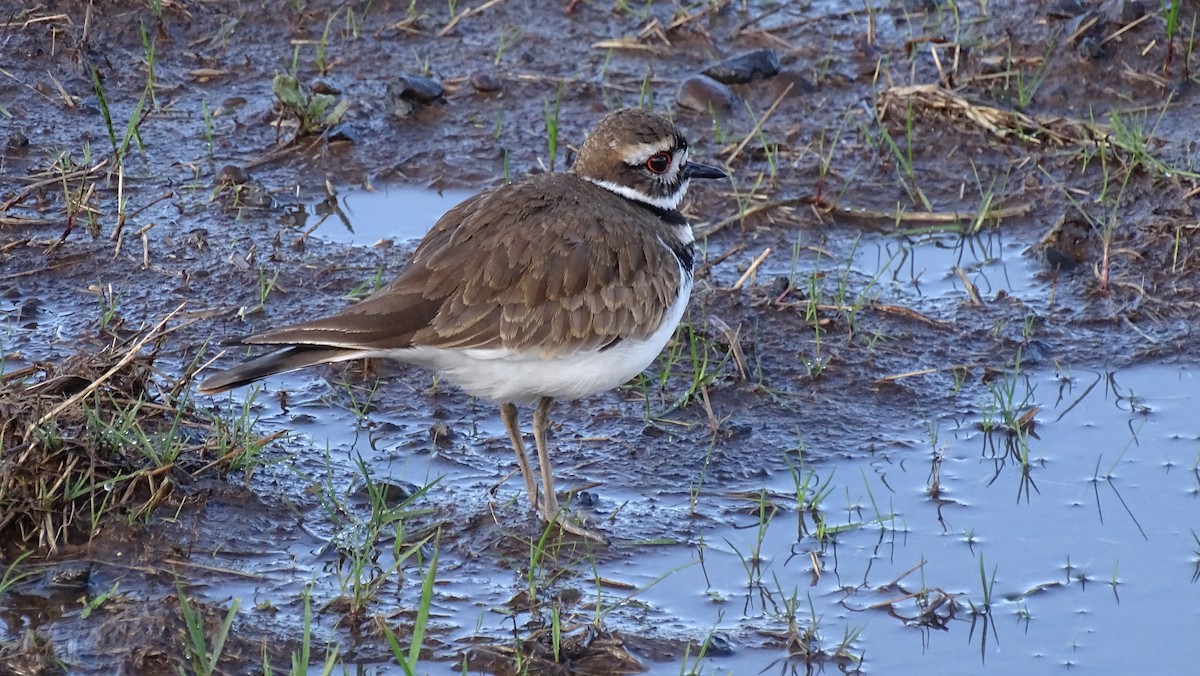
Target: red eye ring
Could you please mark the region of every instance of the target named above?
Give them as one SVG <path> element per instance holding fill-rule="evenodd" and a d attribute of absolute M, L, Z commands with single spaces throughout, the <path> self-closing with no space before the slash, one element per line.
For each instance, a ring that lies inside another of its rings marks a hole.
<path fill-rule="evenodd" d="M 645 163 L 646 168 L 654 174 L 663 174 L 668 171 L 671 165 L 672 158 L 670 153 L 666 151 L 660 151 L 650 156 Z"/>

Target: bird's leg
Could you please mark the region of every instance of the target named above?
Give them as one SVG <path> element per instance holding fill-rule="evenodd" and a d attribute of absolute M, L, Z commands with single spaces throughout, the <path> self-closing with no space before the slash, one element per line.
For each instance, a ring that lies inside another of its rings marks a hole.
<path fill-rule="evenodd" d="M 533 418 L 533 430 L 537 451 L 544 495 L 544 499 L 541 506 L 543 519 L 547 522 L 551 522 L 556 519 L 558 512 L 558 506 L 554 483 L 552 464 L 550 460 L 547 439 L 547 430 L 549 422 L 549 414 L 553 401 L 550 397 L 542 397 L 534 411 Z"/>
<path fill-rule="evenodd" d="M 535 443 L 537 447 L 544 498 L 541 507 L 541 518 L 548 523 L 554 523 L 567 532 L 602 543 L 606 542 L 605 538 L 599 534 L 572 522 L 566 512 L 560 512 L 554 487 L 553 470 L 548 447 L 547 432 L 549 421 L 549 414 L 553 401 L 550 397 L 542 397 L 535 409 L 533 418 Z"/>
<path fill-rule="evenodd" d="M 501 416 L 518 460 L 519 466 L 527 491 L 530 502 L 534 509 L 538 509 L 538 491 L 537 484 L 522 441 L 519 425 L 517 407 L 511 403 L 506 403 L 501 406 Z"/>

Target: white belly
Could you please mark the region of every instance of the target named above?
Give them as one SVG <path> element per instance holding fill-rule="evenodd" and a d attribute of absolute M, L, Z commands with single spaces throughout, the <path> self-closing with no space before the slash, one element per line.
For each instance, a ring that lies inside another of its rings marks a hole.
<path fill-rule="evenodd" d="M 623 340 L 606 350 L 594 350 L 548 359 L 501 349 L 475 349 L 457 350 L 423 347 L 389 351 L 380 355 L 436 370 L 470 394 L 500 403 L 529 403 L 541 397 L 576 399 L 620 386 L 640 373 L 655 360 L 674 333 L 688 302 L 692 285 L 691 276 L 684 274 L 680 294 L 668 311 L 660 328 L 644 341 Z"/>

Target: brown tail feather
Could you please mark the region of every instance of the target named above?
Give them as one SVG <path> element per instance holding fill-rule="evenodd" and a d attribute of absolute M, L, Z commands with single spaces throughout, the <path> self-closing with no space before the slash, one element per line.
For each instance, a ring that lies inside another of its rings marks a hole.
<path fill-rule="evenodd" d="M 337 348 L 306 346 L 294 346 L 254 358 L 237 366 L 217 373 L 204 380 L 199 386 L 198 391 L 205 394 L 214 394 L 245 385 L 266 377 L 318 364 L 352 359 L 359 355 L 358 351 Z"/>

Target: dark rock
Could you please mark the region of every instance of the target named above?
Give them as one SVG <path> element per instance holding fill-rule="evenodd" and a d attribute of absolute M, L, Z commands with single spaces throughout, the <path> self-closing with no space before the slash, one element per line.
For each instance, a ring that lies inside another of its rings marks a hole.
<path fill-rule="evenodd" d="M 753 434 L 754 428 L 751 424 L 743 423 L 734 423 L 727 426 L 724 431 L 726 439 L 743 438 L 749 437 Z"/>
<path fill-rule="evenodd" d="M 703 654 L 707 657 L 732 657 L 735 653 L 733 641 L 729 637 L 722 633 L 714 633 L 708 637 L 707 648 Z"/>
<path fill-rule="evenodd" d="M 374 481 L 369 486 L 365 480 L 359 479 L 354 485 L 354 494 L 356 498 L 369 501 L 373 493 L 380 496 L 385 505 L 392 507 L 398 506 L 411 499 L 421 488 L 411 483 L 397 480 L 387 479 Z"/>
<path fill-rule="evenodd" d="M 589 509 L 597 507 L 601 502 L 600 498 L 597 494 L 590 491 L 580 491 L 574 495 L 574 504 L 578 507 L 584 509 Z"/>
<path fill-rule="evenodd" d="M 1107 54 L 1103 46 L 1103 41 L 1100 37 L 1088 35 L 1080 39 L 1076 46 L 1077 53 L 1086 58 L 1093 60 L 1101 59 Z"/>
<path fill-rule="evenodd" d="M 184 239 L 184 243 L 198 250 L 205 250 L 209 249 L 209 233 L 206 228 L 199 227 L 189 230 Z"/>
<path fill-rule="evenodd" d="M 311 90 L 315 94 L 341 95 L 340 89 L 323 80 L 318 80 L 312 84 Z"/>
<path fill-rule="evenodd" d="M 486 93 L 500 90 L 503 86 L 503 81 L 495 72 L 488 70 L 480 70 L 472 73 L 469 79 L 470 84 L 476 91 Z"/>
<path fill-rule="evenodd" d="M 437 421 L 429 428 L 428 433 L 432 442 L 439 448 L 447 448 L 451 446 L 452 442 L 456 435 L 445 421 Z"/>
<path fill-rule="evenodd" d="M 1142 18 L 1144 16 L 1150 12 L 1146 2 L 1139 0 L 1131 0 L 1124 3 L 1122 10 L 1119 16 L 1119 21 L 1126 24 Z"/>
<path fill-rule="evenodd" d="M 392 82 L 388 83 L 386 91 L 388 106 L 394 116 L 405 117 L 412 113 L 418 105 L 427 105 L 442 99 L 444 92 L 442 85 L 435 80 L 412 74 L 402 73 Z"/>
<path fill-rule="evenodd" d="M 703 74 L 725 84 L 742 84 L 776 75 L 780 70 L 780 62 L 778 56 L 771 50 L 761 49 L 727 59 L 706 69 Z"/>
<path fill-rule="evenodd" d="M 699 75 L 690 77 L 681 82 L 676 95 L 677 103 L 681 108 L 706 113 L 711 110 L 720 111 L 730 111 L 737 97 L 728 86 L 710 77 Z"/>
<path fill-rule="evenodd" d="M 243 168 L 237 165 L 230 164 L 224 166 L 219 169 L 214 178 L 214 184 L 218 186 L 225 185 L 243 185 L 249 183 L 251 178 L 248 172 Z"/>
<path fill-rule="evenodd" d="M 1043 255 L 1046 265 L 1052 269 L 1065 271 L 1069 271 L 1080 265 L 1072 253 L 1063 251 L 1053 246 L 1047 246 L 1043 251 Z"/>
<path fill-rule="evenodd" d="M 439 101 L 445 91 L 437 80 L 419 76 L 415 76 L 411 73 L 401 73 L 394 82 L 388 83 L 388 96 L 423 104 L 427 106 L 435 101 Z"/>
<path fill-rule="evenodd" d="M 235 206 L 255 208 L 272 208 L 277 206 L 275 199 L 267 188 L 259 182 L 253 180 L 248 183 L 235 186 L 233 202 Z"/>
<path fill-rule="evenodd" d="M 1024 346 L 1021 355 L 1022 364 L 1031 364 L 1036 365 L 1047 364 L 1051 362 L 1053 358 L 1054 352 L 1050 345 L 1044 341 L 1034 339 L 1028 341 Z"/>
<path fill-rule="evenodd" d="M 55 565 L 46 575 L 45 582 L 50 589 L 76 592 L 86 590 L 91 580 L 92 574 L 92 566 L 86 562 L 72 561 Z"/>
<path fill-rule="evenodd" d="M 400 97 L 392 97 L 390 91 L 387 99 L 387 103 L 389 111 L 394 117 L 401 118 L 407 117 L 413 113 L 417 106 L 413 101 Z"/>
<path fill-rule="evenodd" d="M 42 312 L 42 301 L 37 298 L 30 298 L 20 305 L 18 311 L 18 317 L 25 319 L 34 317 Z"/>

